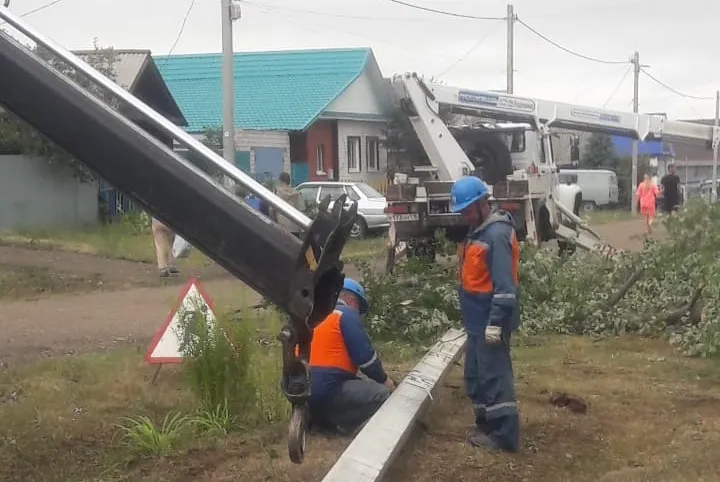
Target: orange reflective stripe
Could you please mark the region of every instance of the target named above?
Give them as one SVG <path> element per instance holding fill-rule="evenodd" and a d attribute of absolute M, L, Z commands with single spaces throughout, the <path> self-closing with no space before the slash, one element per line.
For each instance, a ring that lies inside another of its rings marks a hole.
<path fill-rule="evenodd" d="M 486 293 L 488 294 L 493 292 L 493 285 L 487 263 L 488 245 L 480 241 L 468 241 L 465 248 L 461 269 L 460 278 L 463 290 L 469 293 Z"/>
<path fill-rule="evenodd" d="M 352 373 L 357 373 L 358 369 L 353 363 L 346 348 L 340 327 L 340 321 L 342 314 L 340 311 L 336 310 L 323 321 L 314 328 L 312 341 L 311 345 L 310 364 L 313 367 L 337 368 Z"/>
<path fill-rule="evenodd" d="M 513 281 L 515 285 L 519 285 L 519 270 L 520 252 L 519 243 L 516 234 L 513 230 L 512 239 L 512 271 Z"/>

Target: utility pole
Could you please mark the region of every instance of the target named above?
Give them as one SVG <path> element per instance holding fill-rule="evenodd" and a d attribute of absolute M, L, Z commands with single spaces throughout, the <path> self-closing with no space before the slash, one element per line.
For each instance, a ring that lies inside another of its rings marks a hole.
<path fill-rule="evenodd" d="M 631 184 L 632 188 L 631 205 L 631 210 L 632 214 L 636 214 L 637 210 L 637 198 L 636 193 L 637 189 L 638 169 L 638 141 L 633 139 L 632 148 L 632 155 Z M 639 111 L 639 87 L 640 65 L 639 52 L 635 51 L 631 59 L 631 61 L 634 67 L 634 85 L 633 108 L 633 112 L 637 114 Z"/>
<path fill-rule="evenodd" d="M 516 19 L 513 5 L 509 3 L 507 7 L 507 80 L 506 92 L 509 94 L 514 94 L 514 23 Z"/>
<path fill-rule="evenodd" d="M 715 120 L 714 124 L 715 128 L 714 132 L 712 145 L 713 149 L 713 178 L 711 196 L 711 202 L 715 202 L 717 200 L 718 170 L 718 154 L 719 144 L 717 136 L 718 129 L 720 126 L 720 91 L 716 91 L 716 101 Z"/>
<path fill-rule="evenodd" d="M 235 147 L 234 136 L 235 132 L 234 113 L 235 102 L 234 91 L 234 66 L 233 27 L 232 22 L 241 17 L 240 4 L 234 0 L 221 0 L 222 10 L 222 77 L 223 145 L 223 158 L 231 164 L 235 164 Z M 226 178 L 226 187 L 231 188 L 234 183 Z"/>

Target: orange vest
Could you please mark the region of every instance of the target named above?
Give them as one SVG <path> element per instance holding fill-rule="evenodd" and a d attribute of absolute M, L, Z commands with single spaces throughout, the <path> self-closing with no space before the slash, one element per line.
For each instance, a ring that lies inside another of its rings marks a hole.
<path fill-rule="evenodd" d="M 493 282 L 487 262 L 487 257 L 489 253 L 489 248 L 488 244 L 480 240 L 474 239 L 469 239 L 458 245 L 458 282 L 464 291 L 470 294 L 493 294 Z M 512 255 L 511 267 L 514 284 L 518 285 L 519 253 L 519 244 L 514 231 L 511 240 L 512 245 L 511 249 Z"/>
<path fill-rule="evenodd" d="M 340 327 L 340 322 L 342 315 L 341 311 L 335 310 L 324 320 L 314 328 L 311 346 L 311 351 L 309 363 L 311 367 L 333 368 L 340 369 L 353 374 L 358 373 L 358 368 L 352 361 L 347 350 Z"/>

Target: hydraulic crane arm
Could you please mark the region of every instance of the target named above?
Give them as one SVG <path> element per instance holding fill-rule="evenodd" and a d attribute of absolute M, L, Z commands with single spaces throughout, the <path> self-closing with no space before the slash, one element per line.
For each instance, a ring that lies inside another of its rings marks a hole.
<path fill-rule="evenodd" d="M 598 132 L 632 138 L 641 141 L 662 139 L 690 143 L 702 143 L 709 145 L 718 141 L 720 130 L 712 126 L 680 121 L 670 121 L 663 115 L 639 114 L 517 96 L 487 91 L 477 91 L 436 84 L 431 84 L 425 87 L 433 96 L 433 101 L 441 105 L 450 106 L 459 111 L 470 110 L 475 116 L 479 113 L 495 119 L 530 124 L 534 129 L 542 131 L 553 128 L 561 128 L 581 131 Z"/>
<path fill-rule="evenodd" d="M 284 371 L 282 385 L 293 407 L 289 445 L 291 458 L 296 462 L 303 461 L 306 404 L 309 393 L 309 372 L 307 366 L 312 329 L 333 310 L 344 276 L 339 258 L 355 218 L 355 204 L 350 210 L 343 210 L 343 202 L 337 202 L 331 213 L 326 212 L 327 200 L 314 222 L 309 219 L 128 93 L 65 50 L 29 27 L 1 5 L 0 17 L 83 73 L 130 106 L 157 130 L 164 131 L 264 198 L 280 212 L 307 230 L 305 241 L 298 239 L 223 189 L 205 173 L 173 152 L 169 147 L 64 76 L 5 33 L 0 30 L 0 105 L 28 123 L 102 177 L 143 204 L 151 214 L 164 222 L 232 274 L 272 301 L 290 316 L 290 322 L 282 331 Z"/>
<path fill-rule="evenodd" d="M 478 91 L 437 84 L 426 83 L 413 72 L 394 76 L 393 82 L 401 91 L 401 107 L 407 115 L 432 164 L 437 169 L 441 181 L 452 181 L 472 171 L 472 164 L 440 116 L 440 106 L 450 107 L 456 112 L 503 121 L 528 124 L 535 130 L 547 135 L 553 127 L 592 132 L 599 132 L 633 138 L 641 141 L 659 139 L 689 143 L 701 143 L 714 148 L 720 141 L 720 128 L 712 126 L 680 121 L 671 121 L 660 115 L 639 114 L 615 111 L 579 105 L 527 98 L 488 91 Z"/>

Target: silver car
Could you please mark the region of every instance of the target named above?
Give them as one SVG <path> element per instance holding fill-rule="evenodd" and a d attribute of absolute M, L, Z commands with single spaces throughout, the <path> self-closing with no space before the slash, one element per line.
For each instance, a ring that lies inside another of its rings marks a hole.
<path fill-rule="evenodd" d="M 348 203 L 354 202 L 358 204 L 357 215 L 357 220 L 351 232 L 351 238 L 362 238 L 370 231 L 389 228 L 389 220 L 387 215 L 384 211 L 386 206 L 386 198 L 366 183 L 358 182 L 310 181 L 300 184 L 296 187 L 307 203 L 319 204 L 320 200 L 330 194 L 331 198 L 330 209 L 333 201 L 343 194 L 348 194 Z"/>

